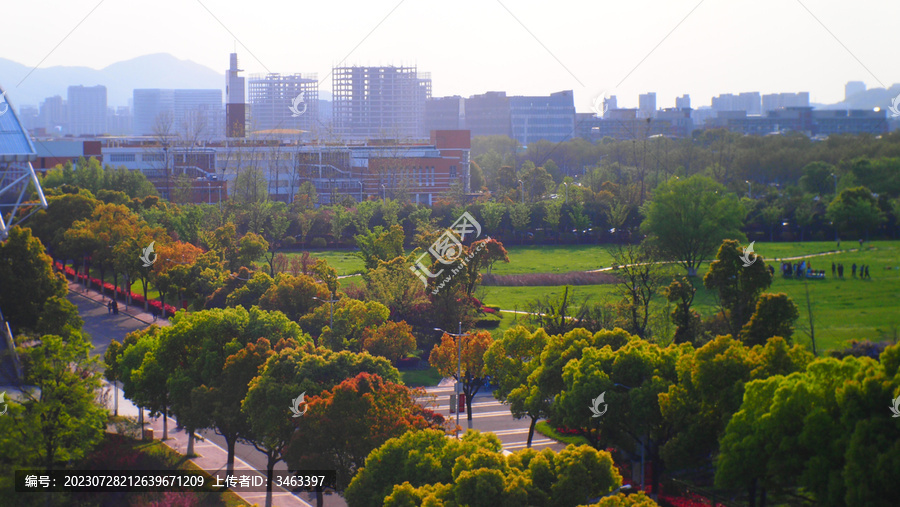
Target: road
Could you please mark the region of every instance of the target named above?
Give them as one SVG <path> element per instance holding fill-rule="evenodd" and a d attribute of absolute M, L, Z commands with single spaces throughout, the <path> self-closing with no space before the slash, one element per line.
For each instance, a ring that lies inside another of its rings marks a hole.
<path fill-rule="evenodd" d="M 481 391 L 473 398 L 472 411 L 472 421 L 469 421 L 465 413 L 459 414 L 462 431 L 472 428 L 484 432 L 491 432 L 497 435 L 503 444 L 503 449 L 512 452 L 526 447 L 530 417 L 517 420 L 513 417 L 508 407 L 495 399 L 490 391 Z M 452 385 L 444 385 L 436 387 L 430 387 L 425 389 L 427 393 L 433 396 L 423 401 L 423 405 L 447 417 L 455 423 L 456 415 L 449 412 L 449 398 L 453 391 Z M 543 436 L 535 431 L 531 447 L 539 450 L 550 448 L 557 451 L 564 449 L 565 445 Z"/>

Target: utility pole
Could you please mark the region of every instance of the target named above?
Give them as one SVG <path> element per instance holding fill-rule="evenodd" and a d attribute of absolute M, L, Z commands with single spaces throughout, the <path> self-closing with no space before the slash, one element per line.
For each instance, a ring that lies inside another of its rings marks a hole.
<path fill-rule="evenodd" d="M 462 323 L 459 321 L 459 332 L 455 334 L 454 333 L 450 333 L 440 328 L 434 328 L 434 330 L 439 331 L 450 336 L 452 336 L 456 339 L 458 347 L 458 353 L 457 384 L 455 387 L 456 394 L 459 395 L 462 390 L 461 363 L 461 347 L 462 337 L 466 335 L 462 333 Z M 459 408 L 457 405 L 456 410 L 456 438 L 459 439 Z M 469 413 L 467 417 L 471 418 L 471 413 Z"/>
<path fill-rule="evenodd" d="M 333 309 L 334 303 L 338 302 L 340 300 L 338 299 L 322 299 L 318 297 L 314 296 L 313 295 L 313 299 L 324 302 L 329 303 L 330 303 L 330 327 L 333 332 Z"/>

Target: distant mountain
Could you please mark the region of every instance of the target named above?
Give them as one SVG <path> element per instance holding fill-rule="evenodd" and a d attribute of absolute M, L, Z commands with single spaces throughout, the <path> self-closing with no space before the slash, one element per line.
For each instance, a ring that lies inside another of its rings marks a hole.
<path fill-rule="evenodd" d="M 853 95 L 846 100 L 835 104 L 810 104 L 818 109 L 866 109 L 870 110 L 876 107 L 886 110 L 892 105 L 893 101 L 900 93 L 900 84 L 894 84 L 889 88 L 872 88 Z"/>
<path fill-rule="evenodd" d="M 66 99 L 68 86 L 73 85 L 93 86 L 98 84 L 107 86 L 107 101 L 110 107 L 127 105 L 135 88 L 194 88 L 223 90 L 223 101 L 225 84 L 224 69 L 228 66 L 227 53 L 222 56 L 222 73 L 188 60 L 180 60 L 169 54 L 160 53 L 142 56 L 112 64 L 100 70 L 84 67 L 60 66 L 35 69 L 0 57 L 0 84 L 7 92 L 7 96 L 15 106 L 30 105 L 38 106 L 45 98 L 58 95 Z"/>

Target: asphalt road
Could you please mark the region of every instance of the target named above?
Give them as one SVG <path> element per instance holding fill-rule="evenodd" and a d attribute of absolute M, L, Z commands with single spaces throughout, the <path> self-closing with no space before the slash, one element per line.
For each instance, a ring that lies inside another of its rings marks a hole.
<path fill-rule="evenodd" d="M 491 391 L 481 391 L 473 398 L 472 409 L 472 420 L 469 421 L 466 413 L 459 413 L 461 433 L 470 428 L 485 432 L 491 432 L 497 435 L 502 442 L 504 450 L 515 451 L 526 447 L 530 418 L 514 419 L 508 407 L 494 398 Z M 426 392 L 433 396 L 428 399 L 421 400 L 423 405 L 443 415 L 455 423 L 457 414 L 450 414 L 449 398 L 453 391 L 453 386 L 443 386 L 426 388 Z M 565 445 L 548 438 L 535 431 L 531 447 L 538 450 L 549 448 L 559 451 L 565 448 Z"/>

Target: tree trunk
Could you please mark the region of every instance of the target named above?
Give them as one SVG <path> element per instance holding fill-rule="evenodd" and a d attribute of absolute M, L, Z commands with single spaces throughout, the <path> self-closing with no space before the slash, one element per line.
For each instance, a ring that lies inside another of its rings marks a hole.
<path fill-rule="evenodd" d="M 274 466 L 277 460 L 277 459 L 270 454 L 267 461 L 267 483 L 266 500 L 265 507 L 272 507 L 272 493 L 274 470 Z"/>
<path fill-rule="evenodd" d="M 237 440 L 236 436 L 225 436 L 227 447 L 227 461 L 226 465 L 227 471 L 227 475 L 234 475 L 235 450 L 236 440 Z"/>
<path fill-rule="evenodd" d="M 146 278 L 142 279 L 143 294 L 144 300 L 144 310 L 145 312 L 149 311 L 149 302 L 147 296 L 148 284 L 146 280 Z"/>
<path fill-rule="evenodd" d="M 189 457 L 195 457 L 194 450 L 194 428 L 184 428 L 188 433 L 188 445 L 186 455 Z"/>
<path fill-rule="evenodd" d="M 167 422 L 168 418 L 167 416 L 168 414 L 167 407 L 164 407 L 162 411 L 163 421 L 163 433 L 162 440 L 167 440 L 168 438 L 167 431 L 168 427 Z"/>
<path fill-rule="evenodd" d="M 468 422 L 473 420 L 472 409 L 472 399 L 474 395 L 475 394 L 472 394 L 466 393 L 466 400 L 465 400 L 467 411 L 467 418 Z"/>
<path fill-rule="evenodd" d="M 756 493 L 757 479 L 752 479 L 748 485 L 748 503 L 749 507 L 755 507 Z"/>
<path fill-rule="evenodd" d="M 532 441 L 537 421 L 537 417 L 531 417 L 531 421 L 528 434 L 526 447 L 530 449 L 532 445 Z"/>

